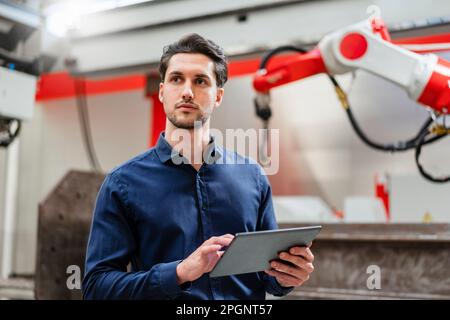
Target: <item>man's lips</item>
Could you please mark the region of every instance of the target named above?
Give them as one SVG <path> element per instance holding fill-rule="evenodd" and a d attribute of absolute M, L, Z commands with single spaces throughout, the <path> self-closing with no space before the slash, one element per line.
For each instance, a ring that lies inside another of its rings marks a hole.
<path fill-rule="evenodd" d="M 196 105 L 187 103 L 183 103 L 176 106 L 177 109 L 183 108 L 184 109 L 198 109 L 198 107 Z"/>

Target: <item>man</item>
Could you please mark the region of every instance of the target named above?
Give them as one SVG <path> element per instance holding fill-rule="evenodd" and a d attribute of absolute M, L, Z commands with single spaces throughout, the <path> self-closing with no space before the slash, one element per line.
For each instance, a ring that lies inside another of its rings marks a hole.
<path fill-rule="evenodd" d="M 270 185 L 260 166 L 216 145 L 210 134 L 210 115 L 221 104 L 224 92 L 223 86 L 227 79 L 227 61 L 222 48 L 194 33 L 165 48 L 160 63 L 161 80 L 159 94 L 167 117 L 166 126 L 155 147 L 114 169 L 107 176 L 98 194 L 88 246 L 83 291 L 85 299 L 264 299 L 266 291 L 278 297 L 287 294 L 295 287 L 306 281 L 313 270 L 313 255 L 308 247 L 296 247 L 280 254 L 279 260 L 272 262 L 270 271 L 210 279 L 209 274 L 223 253 L 222 248 L 229 245 L 235 233 L 277 228 L 273 210 Z M 126 271 L 130 263 L 132 271 Z"/>

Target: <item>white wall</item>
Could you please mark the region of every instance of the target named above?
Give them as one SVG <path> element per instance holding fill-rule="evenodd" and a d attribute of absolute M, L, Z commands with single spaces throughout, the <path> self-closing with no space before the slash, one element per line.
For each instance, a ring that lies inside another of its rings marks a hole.
<path fill-rule="evenodd" d="M 391 193 L 392 201 L 392 210 L 395 214 L 395 222 L 409 222 L 413 221 L 419 223 L 425 221 L 436 223 L 448 223 L 450 220 L 450 187 L 448 182 L 445 185 L 432 183 L 417 176 L 409 175 L 392 176 L 390 183 L 392 191 Z M 446 141 L 446 144 L 440 148 L 432 146 L 433 148 L 437 148 L 438 152 L 444 151 L 447 156 L 445 159 L 449 159 L 448 152 L 450 149 L 450 141 Z M 436 165 L 438 157 L 435 156 L 432 163 Z M 449 171 L 448 169 L 445 173 L 448 175 Z M 433 165 L 429 167 L 433 170 Z M 447 160 L 447 167 L 449 167 Z"/>

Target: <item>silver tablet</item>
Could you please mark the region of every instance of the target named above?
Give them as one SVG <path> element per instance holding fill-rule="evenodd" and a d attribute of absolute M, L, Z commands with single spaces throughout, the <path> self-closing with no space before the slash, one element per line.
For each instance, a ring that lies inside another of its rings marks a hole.
<path fill-rule="evenodd" d="M 223 255 L 214 268 L 210 273 L 210 277 L 218 277 L 239 274 L 262 271 L 270 268 L 270 261 L 278 258 L 278 252 L 285 251 L 294 246 L 304 246 L 311 242 L 321 230 L 322 226 L 311 226 L 309 227 L 271 230 L 241 233 L 237 233 Z"/>

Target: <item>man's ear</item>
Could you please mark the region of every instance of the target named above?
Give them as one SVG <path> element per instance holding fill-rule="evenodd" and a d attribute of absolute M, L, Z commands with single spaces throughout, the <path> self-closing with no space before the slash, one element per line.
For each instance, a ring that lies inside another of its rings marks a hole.
<path fill-rule="evenodd" d="M 160 102 L 163 102 L 163 91 L 164 87 L 163 89 L 164 86 L 162 82 L 160 82 L 159 85 L 159 98 Z"/>
<path fill-rule="evenodd" d="M 223 88 L 218 88 L 216 95 L 215 107 L 219 107 L 222 102 L 223 98 L 224 90 Z"/>

